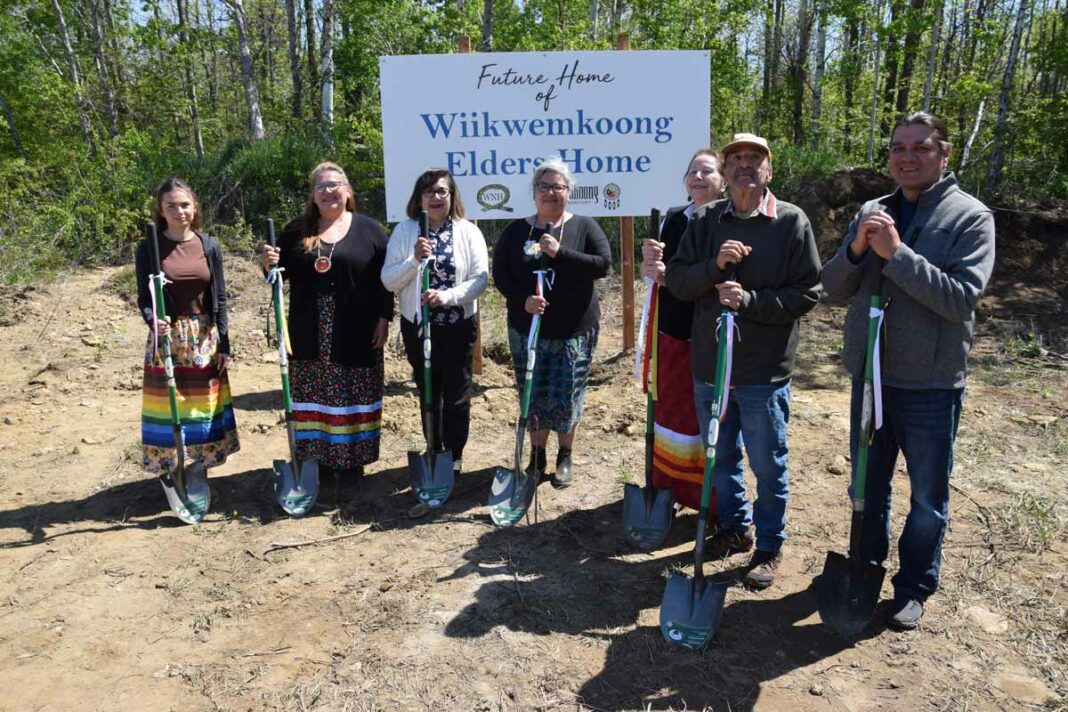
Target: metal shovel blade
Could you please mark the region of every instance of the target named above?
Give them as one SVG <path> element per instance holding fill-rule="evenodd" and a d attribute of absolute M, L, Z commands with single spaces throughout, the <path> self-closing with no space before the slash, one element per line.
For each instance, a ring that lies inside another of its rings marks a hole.
<path fill-rule="evenodd" d="M 317 499 L 319 488 L 318 460 L 309 460 L 301 463 L 299 474 L 294 472 L 292 464 L 285 460 L 274 460 L 273 464 L 276 501 L 287 514 L 293 517 L 301 517 L 310 512 Z"/>
<path fill-rule="evenodd" d="M 886 572 L 885 567 L 868 562 L 860 562 L 856 565 L 847 557 L 835 552 L 828 552 L 824 567 L 818 582 L 818 612 L 823 623 L 845 637 L 854 638 L 869 624 L 875 611 Z"/>
<path fill-rule="evenodd" d="M 651 487 L 640 487 L 634 484 L 626 484 L 624 488 L 623 507 L 623 526 L 628 543 L 638 549 L 644 551 L 652 551 L 659 547 L 666 537 L 673 521 L 674 507 L 673 491 L 669 489 L 658 489 Z"/>
<path fill-rule="evenodd" d="M 537 483 L 535 477 L 525 472 L 516 473 L 512 470 L 498 468 L 491 484 L 491 491 L 488 503 L 492 520 L 495 525 L 502 527 L 510 527 L 524 517 L 532 503 Z"/>
<path fill-rule="evenodd" d="M 433 455 L 408 450 L 409 476 L 410 484 L 413 494 L 430 509 L 441 507 L 448 499 L 452 492 L 455 481 L 455 474 L 453 468 L 453 456 L 450 449 Z"/>
<path fill-rule="evenodd" d="M 199 464 L 195 464 L 185 469 L 184 473 L 169 473 L 159 478 L 170 508 L 182 522 L 189 524 L 200 523 L 210 507 L 211 494 L 204 468 Z"/>
<path fill-rule="evenodd" d="M 660 629 L 666 642 L 696 650 L 703 650 L 718 630 L 722 618 L 727 588 L 726 584 L 713 582 L 706 579 L 697 580 L 673 571 L 667 580 L 660 611 Z"/>

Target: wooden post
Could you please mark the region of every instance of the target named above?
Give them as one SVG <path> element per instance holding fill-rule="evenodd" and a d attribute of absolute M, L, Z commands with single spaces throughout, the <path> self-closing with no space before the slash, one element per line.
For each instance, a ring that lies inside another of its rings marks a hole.
<path fill-rule="evenodd" d="M 634 329 L 635 313 L 634 254 L 634 218 L 630 216 L 621 216 L 620 223 L 621 275 L 623 303 L 622 325 L 623 333 L 623 347 L 626 352 L 635 349 L 635 333 Z M 617 50 L 625 51 L 630 49 L 629 35 L 622 33 L 617 37 Z"/>
<path fill-rule="evenodd" d="M 481 375 L 483 370 L 482 353 L 481 314 L 481 310 L 475 314 L 476 324 L 476 330 L 475 343 L 473 349 L 473 360 L 472 367 L 474 375 Z M 471 40 L 469 36 L 463 35 L 458 38 L 458 53 L 471 53 Z M 478 221 L 473 221 L 476 225 Z"/>

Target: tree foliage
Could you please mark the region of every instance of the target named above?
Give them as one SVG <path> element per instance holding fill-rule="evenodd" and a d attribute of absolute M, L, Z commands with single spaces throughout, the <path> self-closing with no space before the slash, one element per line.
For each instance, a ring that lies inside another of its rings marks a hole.
<path fill-rule="evenodd" d="M 866 163 L 871 134 L 874 164 L 882 165 L 889 128 L 900 111 L 929 107 L 949 121 L 955 149 L 953 163 L 968 189 L 987 196 L 1068 196 L 1068 13 L 1060 0 L 1025 1 L 1015 0 L 523 0 L 336 0 L 331 26 L 335 74 L 332 143 L 324 144 L 321 112 L 322 0 L 294 0 L 296 67 L 290 65 L 290 27 L 285 0 L 49 0 L 0 0 L 0 281 L 26 280 L 50 265 L 126 260 L 151 206 L 150 191 L 167 173 L 181 174 L 197 188 L 209 225 L 241 244 L 252 244 L 246 224 L 257 225 L 268 214 L 282 221 L 298 212 L 305 197 L 307 173 L 321 159 L 339 160 L 349 172 L 366 212 L 384 214 L 378 56 L 456 52 L 460 36 L 469 36 L 477 49 L 488 29 L 494 51 L 612 50 L 620 33 L 629 34 L 631 49 L 708 49 L 712 91 L 710 141 L 714 146 L 735 131 L 759 130 L 777 145 L 777 173 L 795 183 L 808 175 Z M 257 96 L 266 138 L 250 136 L 250 96 Z M 242 67 L 234 6 L 242 7 L 249 63 Z M 677 77 L 634 101 L 655 101 L 656 91 L 686 91 L 686 77 Z M 304 85 L 295 97 L 293 68 Z"/>

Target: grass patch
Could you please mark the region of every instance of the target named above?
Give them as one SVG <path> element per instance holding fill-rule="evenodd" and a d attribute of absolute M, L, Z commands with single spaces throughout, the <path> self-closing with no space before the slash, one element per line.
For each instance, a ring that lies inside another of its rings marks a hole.
<path fill-rule="evenodd" d="M 110 278 L 104 284 L 105 291 L 109 292 L 116 295 L 129 304 L 136 305 L 137 299 L 137 292 L 136 271 L 134 265 L 130 264 L 121 268 Z"/>
<path fill-rule="evenodd" d="M 1013 500 L 999 515 L 999 524 L 1003 534 L 1026 551 L 1036 554 L 1041 554 L 1051 549 L 1053 542 L 1059 539 L 1064 527 L 1063 516 L 1055 502 L 1028 492 L 1017 495 Z"/>

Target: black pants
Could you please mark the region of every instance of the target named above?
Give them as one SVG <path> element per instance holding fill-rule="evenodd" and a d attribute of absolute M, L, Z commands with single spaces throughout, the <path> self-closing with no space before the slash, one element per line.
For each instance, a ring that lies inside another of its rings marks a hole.
<path fill-rule="evenodd" d="M 455 459 L 460 459 L 468 439 L 470 419 L 470 401 L 472 393 L 472 361 L 476 332 L 475 318 L 471 317 L 453 325 L 431 325 L 431 343 L 432 359 L 431 372 L 434 424 L 432 443 L 435 451 L 450 449 Z M 423 417 L 425 407 L 422 339 L 418 326 L 401 317 L 401 332 L 408 360 L 413 370 L 413 377 L 419 390 L 421 413 Z M 430 439 L 425 431 L 425 418 L 421 418 L 425 438 Z"/>

